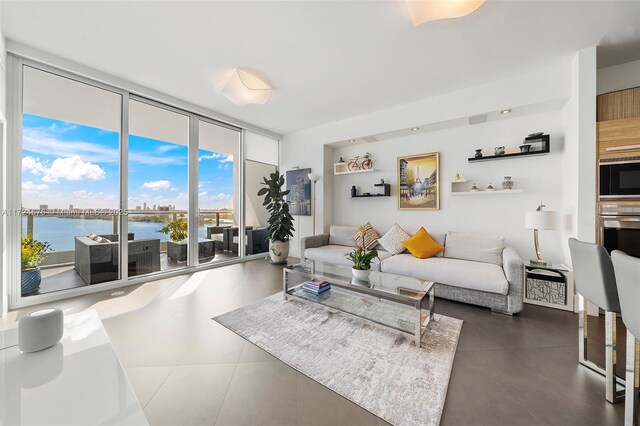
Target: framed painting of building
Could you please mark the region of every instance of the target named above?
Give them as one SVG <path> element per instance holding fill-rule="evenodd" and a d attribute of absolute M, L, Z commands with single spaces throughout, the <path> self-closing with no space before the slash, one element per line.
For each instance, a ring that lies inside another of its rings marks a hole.
<path fill-rule="evenodd" d="M 310 167 L 305 169 L 297 169 L 286 171 L 286 188 L 290 191 L 286 198 L 287 203 L 289 204 L 290 214 L 293 215 L 311 216 L 311 184 L 308 175 L 311 171 Z"/>
<path fill-rule="evenodd" d="M 398 208 L 401 210 L 439 210 L 439 152 L 402 157 L 398 157 Z"/>

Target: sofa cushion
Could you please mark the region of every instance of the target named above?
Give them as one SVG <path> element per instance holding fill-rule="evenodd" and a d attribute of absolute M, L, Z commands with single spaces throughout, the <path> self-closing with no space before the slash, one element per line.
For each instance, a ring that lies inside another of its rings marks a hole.
<path fill-rule="evenodd" d="M 417 258 L 424 259 L 432 257 L 437 253 L 442 251 L 445 249 L 440 245 L 428 234 L 423 226 L 414 236 L 403 242 L 403 244 L 411 254 Z"/>
<path fill-rule="evenodd" d="M 446 242 L 444 256 L 446 258 L 451 258 L 481 262 L 490 263 L 497 265 L 502 265 L 502 252 L 504 248 L 504 238 L 500 235 L 491 235 L 467 233 L 461 233 L 449 231 L 446 237 Z"/>
<path fill-rule="evenodd" d="M 457 287 L 506 295 L 508 291 L 508 282 L 502 268 L 495 264 L 448 258 L 439 258 L 419 259 L 410 254 L 400 254 L 384 260 L 381 264 L 381 271 L 401 275 L 433 281 L 439 283 Z"/>
<path fill-rule="evenodd" d="M 306 249 L 303 256 L 308 259 L 322 261 L 351 267 L 352 263 L 345 256 L 355 248 L 338 245 L 328 245 L 320 247 Z M 378 253 L 379 260 L 375 259 L 372 263 L 372 269 L 378 271 L 380 270 L 380 262 L 391 257 L 391 254 L 383 250 L 379 250 Z"/>
<path fill-rule="evenodd" d="M 446 233 L 436 233 L 428 231 L 429 234 L 440 246 L 445 247 Z M 386 234 L 392 227 L 386 226 L 375 226 L 374 229 L 382 236 Z M 417 230 L 410 228 L 403 228 L 410 236 L 417 234 Z M 378 244 L 374 247 L 379 250 L 385 250 L 378 240 Z M 443 257 L 444 251 L 440 251 L 433 256 L 435 257 Z"/>
<path fill-rule="evenodd" d="M 357 247 L 353 237 L 359 231 L 357 226 L 340 226 L 332 225 L 330 228 L 329 244 L 334 245 L 338 245 L 350 247 Z"/>
<path fill-rule="evenodd" d="M 410 235 L 403 230 L 397 223 L 392 228 L 382 236 L 379 240 L 380 243 L 384 249 L 393 255 L 399 254 L 406 250 L 402 243 L 410 238 Z"/>
<path fill-rule="evenodd" d="M 366 250 L 374 247 L 377 245 L 379 237 L 380 237 L 376 231 L 373 227 L 369 221 L 363 227 L 359 229 L 358 233 L 353 236 L 354 241 L 357 246 L 363 246 Z"/>

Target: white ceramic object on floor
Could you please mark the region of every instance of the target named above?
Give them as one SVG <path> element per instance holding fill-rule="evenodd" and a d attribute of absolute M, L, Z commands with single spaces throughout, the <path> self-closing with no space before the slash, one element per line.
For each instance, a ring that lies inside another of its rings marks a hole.
<path fill-rule="evenodd" d="M 63 316 L 63 311 L 59 309 L 50 308 L 35 311 L 28 314 L 21 318 L 19 322 L 18 333 L 18 345 L 20 350 L 27 353 L 34 352 L 49 348 L 59 342 L 63 335 Z"/>
<path fill-rule="evenodd" d="M 355 278 L 359 280 L 367 281 L 369 277 L 371 270 L 360 270 L 353 268 L 352 269 L 352 273 L 354 277 Z"/>
<path fill-rule="evenodd" d="M 275 241 L 270 241 L 269 245 L 269 249 L 270 257 L 272 263 L 282 263 L 286 262 L 289 252 L 289 241 L 284 242 L 277 240 Z"/>

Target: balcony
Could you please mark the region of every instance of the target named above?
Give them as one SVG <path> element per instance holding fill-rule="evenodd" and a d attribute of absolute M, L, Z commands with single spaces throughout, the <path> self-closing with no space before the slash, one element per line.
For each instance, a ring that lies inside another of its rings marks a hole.
<path fill-rule="evenodd" d="M 37 240 L 51 243 L 51 248 L 41 266 L 42 281 L 39 290 L 28 295 L 44 294 L 118 279 L 118 263 L 119 215 L 88 215 L 78 210 L 64 212 L 46 211 L 41 214 L 24 214 L 22 221 L 22 234 L 30 233 Z M 134 210 L 128 212 L 129 276 L 140 275 L 153 271 L 166 271 L 187 267 L 186 257 L 178 258 L 174 247 L 181 245 L 171 242 L 168 236 L 158 231 L 170 220 L 175 219 L 181 214 L 188 215 L 186 210 Z M 230 210 L 199 210 L 198 230 L 200 253 L 199 264 L 209 263 L 238 257 L 237 248 L 238 231 L 234 229 L 234 212 Z M 85 237 L 91 233 L 111 237 L 112 243 L 95 243 Z M 246 251 L 251 254 L 268 251 L 263 242 Z M 99 261 L 102 266 L 98 272 L 88 272 L 90 265 L 94 268 Z M 143 257 L 137 256 L 136 250 L 148 250 Z M 96 254 L 84 245 L 90 245 L 101 253 Z M 182 248 L 186 254 L 186 244 Z M 105 262 L 105 252 L 109 253 Z"/>

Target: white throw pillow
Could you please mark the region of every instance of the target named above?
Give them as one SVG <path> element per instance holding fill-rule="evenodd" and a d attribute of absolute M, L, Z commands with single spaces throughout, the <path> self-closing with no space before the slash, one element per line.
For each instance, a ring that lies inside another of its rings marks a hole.
<path fill-rule="evenodd" d="M 449 231 L 446 238 L 445 252 L 444 257 L 488 263 L 502 266 L 502 254 L 504 247 L 504 238 L 500 235 L 464 233 L 460 233 Z"/>
<path fill-rule="evenodd" d="M 398 224 L 394 224 L 393 227 L 378 240 L 379 244 L 387 251 L 393 255 L 399 254 L 406 250 L 402 243 L 411 237 L 408 233 L 403 230 Z"/>

